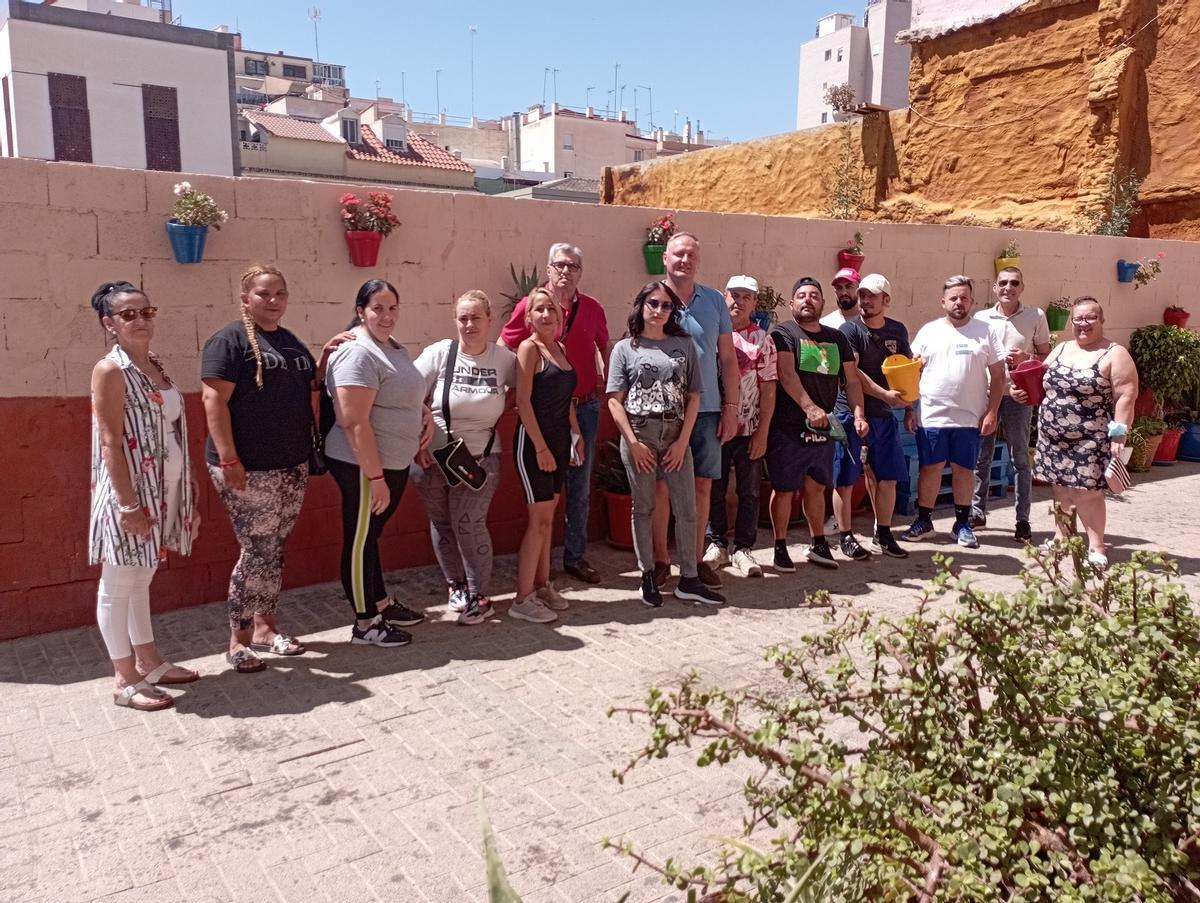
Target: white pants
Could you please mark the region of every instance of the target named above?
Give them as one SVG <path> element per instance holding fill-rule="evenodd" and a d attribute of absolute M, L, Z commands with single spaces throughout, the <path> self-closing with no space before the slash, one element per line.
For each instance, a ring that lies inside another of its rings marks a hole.
<path fill-rule="evenodd" d="M 149 588 L 157 567 L 123 566 L 104 562 L 102 566 L 97 605 L 97 621 L 111 659 L 115 660 L 128 657 L 132 654 L 131 641 L 134 646 L 153 642 L 149 597 Z"/>

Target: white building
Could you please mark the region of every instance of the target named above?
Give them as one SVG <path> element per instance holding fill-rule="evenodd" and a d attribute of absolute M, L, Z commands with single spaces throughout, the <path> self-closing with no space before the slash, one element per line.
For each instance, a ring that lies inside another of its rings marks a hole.
<path fill-rule="evenodd" d="M 801 130 L 834 121 L 834 111 L 824 98 L 827 88 L 849 83 L 858 104 L 870 104 L 889 109 L 902 108 L 908 106 L 908 79 L 911 51 L 908 44 L 896 44 L 896 34 L 909 28 L 912 12 L 911 0 L 869 0 L 861 25 L 856 25 L 852 15 L 845 13 L 832 14 L 819 20 L 814 38 L 801 45 L 800 56 L 796 128 Z"/>
<path fill-rule="evenodd" d="M 655 139 L 641 136 L 635 123 L 628 119 L 623 110 L 617 118 L 598 117 L 590 106 L 583 113 L 554 104 L 547 110 L 539 103 L 518 117 L 518 125 L 513 138 L 520 170 L 555 173 L 564 178 L 577 177 L 591 179 L 599 178 L 603 167 L 654 159 L 657 149 Z"/>
<path fill-rule="evenodd" d="M 0 155 L 81 162 L 121 167 L 227 175 L 238 174 L 231 36 L 169 24 L 169 1 L 140 4 L 134 0 L 57 0 L 53 5 L 0 0 L 0 102 L 4 119 L 0 134 Z"/>

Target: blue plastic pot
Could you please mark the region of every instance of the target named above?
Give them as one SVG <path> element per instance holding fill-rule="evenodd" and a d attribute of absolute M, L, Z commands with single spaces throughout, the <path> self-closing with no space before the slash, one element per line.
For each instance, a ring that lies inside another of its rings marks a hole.
<path fill-rule="evenodd" d="M 750 313 L 750 320 L 758 325 L 764 330 L 769 330 L 771 327 L 771 312 L 757 310 Z"/>
<path fill-rule="evenodd" d="M 170 219 L 165 225 L 176 261 L 181 264 L 198 263 L 202 261 L 208 229 L 207 225 L 192 225 L 182 224 Z"/>
<path fill-rule="evenodd" d="M 1118 281 L 1121 283 L 1132 283 L 1140 266 L 1139 262 L 1129 262 L 1122 259 L 1117 260 L 1117 269 Z"/>
<path fill-rule="evenodd" d="M 1200 422 L 1184 422 L 1179 425 L 1184 431 L 1178 446 L 1177 459 L 1192 462 L 1200 461 Z"/>

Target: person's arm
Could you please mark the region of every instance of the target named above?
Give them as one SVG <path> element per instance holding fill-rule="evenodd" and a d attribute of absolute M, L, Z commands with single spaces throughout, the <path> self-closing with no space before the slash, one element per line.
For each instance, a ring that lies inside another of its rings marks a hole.
<path fill-rule="evenodd" d="M 1115 344 L 1106 358 L 1109 370 L 1108 377 L 1112 385 L 1114 400 L 1114 421 L 1128 426 L 1132 424 L 1135 415 L 1134 410 L 1139 388 L 1138 374 L 1133 359 L 1125 348 Z M 1111 437 L 1111 453 L 1115 457 L 1121 448 L 1127 441 L 1127 436 Z"/>
<path fill-rule="evenodd" d="M 826 413 L 817 406 L 806 392 L 795 368 L 795 355 L 792 351 L 778 350 L 778 382 L 781 389 L 788 394 L 804 413 L 810 424 L 817 429 L 828 428 L 828 419 Z"/>
<path fill-rule="evenodd" d="M 553 453 L 549 450 L 539 426 L 531 401 L 533 381 L 541 355 L 532 340 L 526 340 L 521 343 L 517 351 L 517 380 L 516 403 L 519 418 L 535 450 L 538 467 L 545 472 L 553 471 L 557 468 Z"/>
<path fill-rule="evenodd" d="M 855 430 L 860 438 L 866 436 L 869 430 L 869 424 L 865 417 L 863 392 L 859 377 L 859 370 L 857 364 L 848 360 L 843 362 L 843 375 L 847 400 L 853 412 Z"/>
<path fill-rule="evenodd" d="M 987 410 L 981 419 L 979 429 L 982 436 L 992 435 L 996 431 L 998 411 L 1005 393 L 1007 378 L 1005 361 L 1002 359 L 988 367 L 989 377 Z"/>
<path fill-rule="evenodd" d="M 526 298 L 522 298 L 515 306 L 513 311 L 508 320 L 502 328 L 496 344 L 507 348 L 511 351 L 515 352 L 523 341 L 530 336 L 530 332 L 526 326 L 525 321 Z"/>
<path fill-rule="evenodd" d="M 233 437 L 229 402 L 236 384 L 231 381 L 213 378 L 203 378 L 202 403 L 204 407 L 208 432 L 213 441 L 225 484 L 232 490 L 245 490 L 246 476 L 244 466 L 240 461 Z"/>
<path fill-rule="evenodd" d="M 673 472 L 681 469 L 690 445 L 690 436 L 697 418 L 700 398 L 700 392 L 690 392 L 687 399 L 683 421 L 683 426 L 679 437 L 668 448 L 663 457 L 663 469 L 668 472 Z"/>
<path fill-rule="evenodd" d="M 323 388 L 327 366 L 329 358 L 336 348 L 346 342 L 355 340 L 355 334 L 351 331 L 344 331 L 333 336 L 323 345 L 320 357 L 316 360 L 315 377 L 313 383 L 314 391 Z"/>
<path fill-rule="evenodd" d="M 375 388 L 353 385 L 338 385 L 335 389 L 334 399 L 338 425 L 342 427 L 362 474 L 370 481 L 371 496 L 370 509 L 372 513 L 382 513 L 390 503 L 390 493 L 384 475 L 376 438 L 370 423 L 370 415 L 378 392 Z"/>
<path fill-rule="evenodd" d="M 765 455 L 769 434 L 770 424 L 772 420 L 776 404 L 777 379 L 759 383 L 759 420 L 757 428 L 751 436 L 747 454 L 751 460 L 757 460 Z"/>
<path fill-rule="evenodd" d="M 93 409 L 96 415 L 101 455 L 116 497 L 118 508 L 117 522 L 122 530 L 137 536 L 147 536 L 151 529 L 151 519 L 137 495 L 125 455 L 126 444 L 124 436 L 125 402 L 125 380 L 121 368 L 113 360 L 103 359 L 93 369 L 91 388 Z"/>
<path fill-rule="evenodd" d="M 624 405 L 627 394 L 626 390 L 608 393 L 608 407 L 615 425 L 627 443 L 637 471 L 642 472 L 649 472 L 656 467 L 656 457 L 654 451 L 640 441 L 635 434 L 629 421 Z"/>
<path fill-rule="evenodd" d="M 722 333 L 718 336 L 717 347 L 723 387 L 725 394 L 718 431 L 718 440 L 723 443 L 737 434 L 737 413 L 739 408 L 740 388 L 740 374 L 731 333 Z"/>

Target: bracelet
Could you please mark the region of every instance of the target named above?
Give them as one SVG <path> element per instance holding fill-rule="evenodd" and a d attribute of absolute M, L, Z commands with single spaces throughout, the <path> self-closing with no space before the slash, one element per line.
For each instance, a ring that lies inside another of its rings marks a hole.
<path fill-rule="evenodd" d="M 130 506 L 118 505 L 118 509 L 119 513 L 124 514 L 135 513 L 141 511 L 142 507 L 140 503 L 136 502 Z"/>
<path fill-rule="evenodd" d="M 368 477 L 368 480 L 372 482 L 377 481 L 381 481 L 385 480 L 385 475 L 381 473 L 380 475 L 372 477 Z"/>
<path fill-rule="evenodd" d="M 240 458 L 235 458 L 229 461 L 219 461 L 219 467 L 224 468 L 231 467 L 240 463 Z"/>
<path fill-rule="evenodd" d="M 1110 421 L 1107 428 L 1107 434 L 1109 438 L 1115 438 L 1128 436 L 1129 428 L 1126 424 L 1114 421 Z"/>
<path fill-rule="evenodd" d="M 735 409 L 739 407 L 739 405 L 734 403 L 725 403 L 724 402 L 723 407 L 730 407 L 735 408 Z"/>

